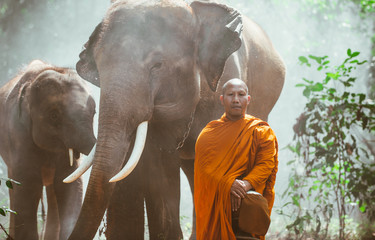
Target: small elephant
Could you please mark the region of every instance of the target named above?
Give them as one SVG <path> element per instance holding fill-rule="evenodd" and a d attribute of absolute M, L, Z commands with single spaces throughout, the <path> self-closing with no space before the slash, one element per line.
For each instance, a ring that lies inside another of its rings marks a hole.
<path fill-rule="evenodd" d="M 18 213 L 10 215 L 10 237 L 19 240 L 39 240 L 37 226 L 37 213 L 38 205 L 43 193 L 43 186 L 47 187 L 46 191 L 48 207 L 44 239 L 67 239 L 75 223 L 82 204 L 82 179 L 70 184 L 63 183 L 63 179 L 78 167 L 78 161 L 81 153 L 88 155 L 96 142 L 93 130 L 93 117 L 95 113 L 95 101 L 89 93 L 85 83 L 74 70 L 52 66 L 41 61 L 35 60 L 28 65 L 24 71 L 4 85 L 0 90 L 0 153 L 8 168 L 8 177 L 22 183 L 9 191 L 10 199 L 10 208 Z"/>
<path fill-rule="evenodd" d="M 254 22 L 236 10 L 223 4 L 207 1 L 194 1 L 189 5 L 184 0 L 117 0 L 110 7 L 104 19 L 93 32 L 80 55 L 80 59 L 76 66 L 78 74 L 85 79 L 100 87 L 101 91 L 98 141 L 92 169 L 84 201 L 79 218 L 69 240 L 93 239 L 105 212 L 107 212 L 107 226 L 106 235 L 108 239 L 144 239 L 144 206 L 146 206 L 150 239 L 179 239 L 183 238 L 179 220 L 180 180 L 180 166 L 185 171 L 193 190 L 194 145 L 200 131 L 211 120 L 218 118 L 224 113 L 219 98 L 224 83 L 232 78 L 239 78 L 247 83 L 252 100 L 248 107 L 248 113 L 265 120 L 278 99 L 284 84 L 286 66 L 265 32 Z"/>

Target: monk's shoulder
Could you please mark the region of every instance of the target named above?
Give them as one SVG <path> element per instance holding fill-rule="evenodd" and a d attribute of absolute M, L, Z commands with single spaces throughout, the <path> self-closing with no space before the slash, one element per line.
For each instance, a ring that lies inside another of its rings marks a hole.
<path fill-rule="evenodd" d="M 225 122 L 221 119 L 216 119 L 218 120 L 213 120 L 208 123 L 205 127 L 204 130 L 207 129 L 214 129 L 219 127 L 223 125 L 224 123 Z"/>
<path fill-rule="evenodd" d="M 256 139 L 266 141 L 276 141 L 276 136 L 274 132 L 270 126 L 266 122 L 262 122 L 255 126 L 254 130 L 255 136 L 256 134 Z"/>
<path fill-rule="evenodd" d="M 251 115 L 246 114 L 244 118 L 244 120 L 246 123 L 247 128 L 252 129 L 261 129 L 261 126 L 269 126 L 269 124 L 261 119 L 253 116 Z"/>
<path fill-rule="evenodd" d="M 272 138 L 276 138 L 274 131 L 272 129 L 268 123 L 259 118 L 246 114 L 245 117 L 245 119 L 248 123 L 249 129 L 253 129 L 255 135 L 259 138 L 265 138 L 269 139 Z"/>
<path fill-rule="evenodd" d="M 262 124 L 268 125 L 269 124 L 265 121 L 261 119 L 251 115 L 247 114 L 246 114 L 244 118 L 245 121 L 249 123 L 252 123 L 257 125 Z"/>
<path fill-rule="evenodd" d="M 213 129 L 214 130 L 221 125 L 221 124 L 220 120 L 212 120 L 214 121 L 210 121 L 201 131 L 199 135 L 199 138 L 203 138 L 202 137 L 212 133 Z"/>

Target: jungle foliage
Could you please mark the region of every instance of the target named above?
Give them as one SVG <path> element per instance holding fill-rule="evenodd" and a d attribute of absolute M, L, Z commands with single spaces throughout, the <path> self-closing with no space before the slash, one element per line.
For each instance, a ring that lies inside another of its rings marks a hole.
<path fill-rule="evenodd" d="M 13 184 L 20 185 L 20 183 L 12 179 L 8 178 L 0 178 L 0 184 L 1 186 L 1 181 L 5 181 L 5 183 L 7 187 L 9 190 L 13 189 Z M 7 216 L 7 213 L 17 214 L 16 212 L 10 209 L 6 206 L 2 206 L 1 208 L 0 206 L 0 215 L 5 216 L 3 217 Z M 11 240 L 12 239 L 8 234 L 8 232 L 2 224 L 0 222 L 0 228 L 4 233 L 7 237 L 7 239 Z"/>
<path fill-rule="evenodd" d="M 304 110 L 294 126 L 294 140 L 288 147 L 294 154 L 295 158 L 287 163 L 293 168 L 289 180 L 289 185 L 283 196 L 290 200 L 287 204 L 296 210 L 292 211 L 291 222 L 287 227 L 291 236 L 296 239 L 305 239 L 310 236 L 316 239 L 356 239 L 362 233 L 361 239 L 370 239 L 375 229 L 371 229 L 371 224 L 367 224 L 367 229 L 348 231 L 348 224 L 356 216 L 355 222 L 370 223 L 375 222 L 375 153 L 374 144 L 370 137 L 375 131 L 375 103 L 364 94 L 353 87 L 357 79 L 353 71 L 360 65 L 366 62 L 356 59 L 360 52 L 353 52 L 348 48 L 346 58 L 341 65 L 332 68 L 328 57 L 304 56 L 299 57 L 299 62 L 307 67 L 314 67 L 322 73 L 322 80 L 310 80 L 303 77 L 303 82 L 295 86 L 303 88 L 303 95 L 307 100 Z M 338 231 L 329 231 L 336 228 Z"/>

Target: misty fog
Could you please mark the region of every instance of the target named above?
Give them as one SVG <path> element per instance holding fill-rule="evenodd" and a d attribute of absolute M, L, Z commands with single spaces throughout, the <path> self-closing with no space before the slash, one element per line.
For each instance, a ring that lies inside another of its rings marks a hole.
<path fill-rule="evenodd" d="M 292 140 L 295 121 L 303 109 L 305 101 L 301 89 L 294 86 L 304 78 L 315 79 L 319 76 L 311 69 L 298 65 L 298 57 L 311 54 L 317 56 L 329 55 L 332 65 L 341 63 L 345 58 L 347 48 L 361 52 L 359 59 L 364 60 L 370 59 L 371 53 L 371 44 L 370 39 L 372 26 L 372 22 L 363 22 L 359 15 L 348 8 L 344 8 L 333 16 L 325 16 L 313 9 L 308 9 L 302 5 L 303 1 L 290 0 L 280 1 L 234 0 L 224 1 L 257 22 L 266 32 L 284 60 L 287 68 L 286 81 L 280 97 L 269 116 L 269 123 L 276 133 L 279 143 L 279 169 L 275 188 L 276 196 L 270 231 L 274 233 L 284 231 L 287 221 L 281 216 L 277 215 L 276 210 L 284 204 L 280 196 L 288 185 L 288 168 L 285 163 L 292 159 L 292 154 L 285 148 Z M 36 7 L 24 13 L 23 20 L 11 25 L 12 38 L 8 39 L 0 34 L 0 82 L 1 86 L 33 59 L 39 59 L 58 66 L 74 68 L 83 45 L 88 39 L 95 27 L 101 20 L 110 4 L 109 0 L 67 0 L 63 1 L 48 1 L 46 5 Z M 185 177 L 181 171 L 181 226 L 186 240 L 191 230 L 192 212 L 192 200 L 190 190 Z M 364 78 L 366 73 L 366 65 L 358 69 L 359 84 L 358 88 L 366 89 Z M 96 99 L 98 108 L 99 89 L 90 84 Z M 7 190 L 3 187 L 0 200 L 8 197 Z M 4 163 L 0 173 L 2 178 L 7 175 Z M 367 30 L 360 28 L 361 24 L 367 26 Z M 85 177 L 87 183 L 88 172 Z"/>

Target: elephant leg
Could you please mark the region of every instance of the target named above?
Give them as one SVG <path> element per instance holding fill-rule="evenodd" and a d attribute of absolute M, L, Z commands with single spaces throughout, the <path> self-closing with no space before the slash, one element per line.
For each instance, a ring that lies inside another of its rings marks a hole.
<path fill-rule="evenodd" d="M 83 186 L 82 179 L 78 179 L 74 182 L 69 184 L 63 183 L 63 176 L 68 176 L 66 175 L 56 175 L 54 183 L 54 191 L 56 195 L 57 204 L 60 224 L 60 230 L 59 239 L 67 239 L 72 231 L 78 218 L 79 213 L 82 205 Z"/>
<path fill-rule="evenodd" d="M 37 225 L 37 211 L 43 188 L 41 180 L 38 174 L 31 176 L 32 174 L 26 172 L 23 174 L 29 176 L 23 176 L 21 181 L 20 178 L 14 178 L 22 184 L 19 186 L 13 186 L 12 192 L 11 205 L 12 209 L 18 213 L 14 216 L 14 220 L 11 220 L 12 225 L 11 228 L 12 238 L 21 240 L 25 239 L 30 240 L 39 240 Z"/>
<path fill-rule="evenodd" d="M 183 237 L 180 225 L 179 213 L 180 193 L 180 165 L 177 157 L 164 151 L 153 151 L 153 154 L 147 157 L 145 164 L 147 181 L 146 186 L 146 201 L 147 213 L 150 236 L 150 240 L 163 239 L 172 239 L 170 240 L 182 239 Z"/>
<path fill-rule="evenodd" d="M 43 239 L 46 240 L 52 240 L 59 239 L 60 226 L 58 209 L 57 205 L 57 201 L 53 185 L 48 185 L 50 186 L 46 186 L 46 191 L 48 208 L 47 213 L 47 218 L 45 226 L 45 231 Z"/>
<path fill-rule="evenodd" d="M 107 229 L 105 233 L 108 240 L 144 240 L 144 193 L 142 180 L 144 177 L 142 173 L 142 158 L 137 166 L 129 176 L 123 180 L 117 182 L 107 210 Z"/>
<path fill-rule="evenodd" d="M 190 159 L 186 160 L 185 159 L 181 160 L 181 168 L 184 172 L 188 180 L 190 187 L 192 195 L 193 202 L 194 204 L 194 159 Z M 195 240 L 196 238 L 196 221 L 195 208 L 193 203 L 193 216 L 192 231 L 191 235 L 189 239 L 191 240 Z"/>

